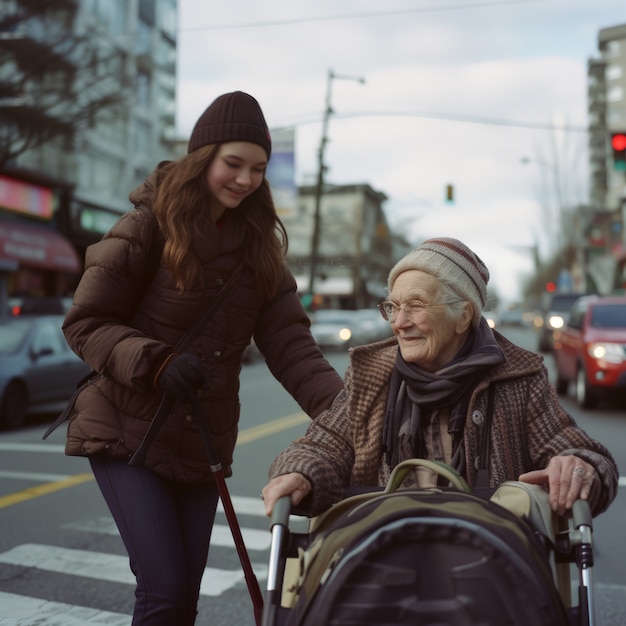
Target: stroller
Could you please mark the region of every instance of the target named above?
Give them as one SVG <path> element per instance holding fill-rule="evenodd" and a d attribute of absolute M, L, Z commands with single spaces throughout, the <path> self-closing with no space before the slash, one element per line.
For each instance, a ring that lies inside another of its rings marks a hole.
<path fill-rule="evenodd" d="M 413 459 L 397 465 L 385 490 L 351 495 L 309 522 L 308 533 L 294 533 L 289 530 L 290 502 L 288 497 L 277 502 L 271 524 L 272 540 L 262 626 L 410 626 L 594 626 L 591 569 L 593 565 L 591 512 L 586 501 L 577 500 L 570 515 L 561 518 L 551 512 L 546 491 L 537 486 L 514 481 L 503 484 L 487 499 L 471 493 L 462 477 L 444 463 Z M 426 466 L 449 482 L 449 487 L 427 489 L 399 488 L 409 473 L 418 466 Z"/>

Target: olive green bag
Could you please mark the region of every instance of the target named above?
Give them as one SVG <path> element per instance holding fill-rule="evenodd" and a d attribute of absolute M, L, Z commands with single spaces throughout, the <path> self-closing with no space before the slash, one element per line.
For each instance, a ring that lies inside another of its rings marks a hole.
<path fill-rule="evenodd" d="M 557 590 L 543 540 L 518 516 L 497 503 L 472 494 L 464 480 L 454 469 L 444 464 L 420 459 L 413 459 L 399 464 L 394 470 L 385 491 L 361 494 L 342 500 L 310 523 L 310 543 L 299 551 L 299 576 L 291 585 L 292 603 L 288 624 L 302 626 L 344 624 L 461 624 L 559 626 L 569 624 L 565 607 Z M 418 467 L 427 467 L 449 481 L 450 487 L 423 489 L 401 489 L 405 476 Z M 539 506 L 545 511 L 545 500 Z"/>

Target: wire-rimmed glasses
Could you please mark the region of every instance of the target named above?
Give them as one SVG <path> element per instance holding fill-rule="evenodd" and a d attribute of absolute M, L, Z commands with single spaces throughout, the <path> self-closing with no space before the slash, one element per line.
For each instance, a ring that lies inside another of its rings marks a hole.
<path fill-rule="evenodd" d="M 399 305 L 391 301 L 385 301 L 378 304 L 378 309 L 385 320 L 391 323 L 395 322 L 400 311 L 403 311 L 406 317 L 415 323 L 421 319 L 427 308 L 452 304 L 463 301 L 464 300 L 457 300 L 427 304 L 417 300 L 413 300 L 404 304 Z"/>

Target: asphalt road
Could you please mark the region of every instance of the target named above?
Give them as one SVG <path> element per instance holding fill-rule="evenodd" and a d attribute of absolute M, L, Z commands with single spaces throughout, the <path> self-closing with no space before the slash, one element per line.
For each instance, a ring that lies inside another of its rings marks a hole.
<path fill-rule="evenodd" d="M 64 435 L 60 430 L 43 443 L 44 422 L 19 431 L 0 433 L 0 626 L 26 626 L 129 625 L 133 602 L 133 584 L 123 546 L 84 460 L 63 456 Z M 269 531 L 258 495 L 267 478 L 267 470 L 273 457 L 304 430 L 308 421 L 294 401 L 271 376 L 263 362 L 257 362 L 243 367 L 241 390 L 242 410 L 240 436 L 235 456 L 235 475 L 227 482 L 259 584 L 264 586 L 269 553 Z M 199 607 L 198 625 L 227 626 L 254 626 L 250 599 L 225 517 L 219 512 Z M 626 513 L 626 497 L 622 489 L 610 510 L 594 521 L 594 584 L 597 626 L 616 626 L 626 624 L 626 548 L 623 539 L 623 523 Z M 572 398 L 564 398 L 562 402 L 584 429 L 610 447 L 621 469 L 626 467 L 624 428 L 626 413 L 624 406 L 604 406 L 592 412 L 579 410 Z M 533 350 L 536 344 L 532 330 L 511 328 L 503 331 L 518 343 Z M 329 358 L 342 374 L 349 362 L 345 354 L 329 354 Z"/>

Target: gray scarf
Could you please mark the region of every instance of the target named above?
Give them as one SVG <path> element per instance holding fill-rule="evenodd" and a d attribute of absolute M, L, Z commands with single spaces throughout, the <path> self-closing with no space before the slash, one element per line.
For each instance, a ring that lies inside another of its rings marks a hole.
<path fill-rule="evenodd" d="M 395 366 L 391 378 L 383 431 L 383 443 L 386 461 L 391 468 L 406 458 L 416 457 L 423 458 L 425 453 L 421 415 L 423 410 L 433 410 L 450 407 L 451 411 L 448 430 L 453 439 L 453 454 L 452 465 L 464 475 L 464 457 L 461 444 L 468 402 L 472 391 L 486 369 L 504 361 L 504 356 L 487 322 L 482 317 L 479 326 L 470 336 L 455 358 L 435 373 L 429 372 L 412 363 L 405 362 L 398 349 Z"/>

